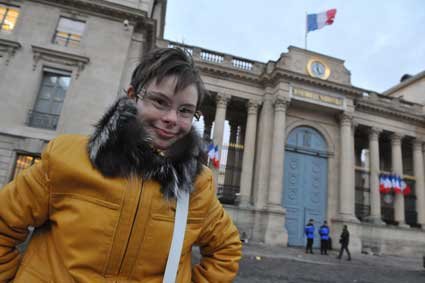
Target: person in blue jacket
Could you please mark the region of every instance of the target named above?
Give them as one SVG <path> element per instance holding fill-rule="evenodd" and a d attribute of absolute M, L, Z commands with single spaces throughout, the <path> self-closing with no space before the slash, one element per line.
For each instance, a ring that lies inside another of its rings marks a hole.
<path fill-rule="evenodd" d="M 320 250 L 322 255 L 327 255 L 327 251 L 329 244 L 329 236 L 330 230 L 327 224 L 327 223 L 326 219 L 323 223 L 323 224 L 319 229 L 319 234 L 321 239 L 321 243 Z"/>
<path fill-rule="evenodd" d="M 314 224 L 314 220 L 312 219 L 311 218 L 305 227 L 304 231 L 307 239 L 306 252 L 306 253 L 310 252 L 312 255 L 313 253 L 312 247 L 313 249 L 314 233 L 315 229 Z"/>

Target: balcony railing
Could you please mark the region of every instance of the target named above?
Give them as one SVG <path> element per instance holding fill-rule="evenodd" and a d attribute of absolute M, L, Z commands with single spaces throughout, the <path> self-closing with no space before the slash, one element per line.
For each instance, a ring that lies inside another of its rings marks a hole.
<path fill-rule="evenodd" d="M 42 128 L 46 129 L 55 130 L 57 127 L 58 121 L 60 116 L 56 114 L 44 113 L 32 110 L 29 110 L 27 120 L 27 125 L 31 127 Z"/>
<path fill-rule="evenodd" d="M 249 61 L 244 60 L 235 58 L 232 59 L 232 64 L 234 67 L 239 69 L 251 71 L 253 68 L 253 63 Z"/>
<path fill-rule="evenodd" d="M 232 68 L 244 71 L 256 73 L 260 73 L 266 65 L 263 63 L 259 62 L 238 57 L 231 55 L 209 50 L 202 48 L 169 41 L 165 43 L 168 44 L 168 47 L 176 48 L 180 48 L 186 51 L 192 55 L 194 59 L 200 61 L 209 62 L 226 66 Z"/>

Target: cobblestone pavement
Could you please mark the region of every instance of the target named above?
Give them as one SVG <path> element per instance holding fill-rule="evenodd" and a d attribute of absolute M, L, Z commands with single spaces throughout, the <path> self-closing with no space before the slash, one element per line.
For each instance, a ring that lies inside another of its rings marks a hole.
<path fill-rule="evenodd" d="M 393 256 L 380 256 L 357 254 L 352 254 L 352 261 L 347 261 L 345 253 L 343 259 L 340 260 L 336 258 L 337 254 L 337 250 L 329 251 L 329 256 L 321 255 L 319 250 L 315 250 L 315 254 L 305 254 L 303 248 L 293 248 L 271 247 L 260 244 L 244 244 L 243 253 L 243 257 L 241 261 L 239 273 L 234 283 L 270 283 L 274 282 L 293 283 L 343 283 L 347 282 L 354 283 L 425 283 L 425 270 L 422 257 L 416 256 L 409 257 Z M 200 260 L 199 252 L 195 249 L 193 254 L 194 258 L 194 263 Z"/>
<path fill-rule="evenodd" d="M 356 254 L 352 255 L 352 261 L 347 261 L 345 256 L 342 260 L 336 259 L 337 251 L 331 251 L 328 256 L 320 255 L 320 251 L 316 250 L 314 255 L 305 254 L 303 249 L 293 248 L 273 248 L 259 244 L 249 244 L 244 246 L 244 255 L 241 262 L 239 274 L 235 281 L 237 283 L 254 283 L 285 282 L 283 283 L 296 282 L 304 283 L 311 282 L 316 283 L 320 282 L 333 283 L 347 282 L 364 283 L 380 282 L 385 283 L 425 283 L 425 269 L 422 265 L 422 257 L 376 256 L 372 255 Z"/>

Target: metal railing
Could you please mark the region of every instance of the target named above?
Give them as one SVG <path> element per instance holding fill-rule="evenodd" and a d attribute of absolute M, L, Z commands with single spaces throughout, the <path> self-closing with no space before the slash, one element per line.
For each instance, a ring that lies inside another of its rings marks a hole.
<path fill-rule="evenodd" d="M 47 113 L 40 112 L 32 110 L 29 110 L 28 113 L 27 122 L 26 124 L 31 127 L 42 128 L 46 129 L 55 130 L 57 127 L 58 122 L 59 118 L 59 115 L 55 114 Z"/>

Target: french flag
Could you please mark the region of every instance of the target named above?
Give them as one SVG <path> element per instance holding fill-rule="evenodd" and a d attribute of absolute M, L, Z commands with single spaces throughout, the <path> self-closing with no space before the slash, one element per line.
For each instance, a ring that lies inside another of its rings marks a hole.
<path fill-rule="evenodd" d="M 405 196 L 410 194 L 411 193 L 411 189 L 409 185 L 403 180 L 401 182 L 401 190 L 402 192 Z"/>
<path fill-rule="evenodd" d="M 210 144 L 208 150 L 208 157 L 211 161 L 213 166 L 217 169 L 220 167 L 219 160 L 218 150 L 218 146 L 213 144 Z"/>
<path fill-rule="evenodd" d="M 385 183 L 385 176 L 383 175 L 382 174 L 379 178 L 379 190 L 381 193 L 385 193 L 386 192 Z"/>
<path fill-rule="evenodd" d="M 336 14 L 337 10 L 335 9 L 330 9 L 325 12 L 314 14 L 308 14 L 307 17 L 307 32 L 313 31 L 319 29 L 320 29 L 327 25 L 331 25 L 334 21 Z"/>

